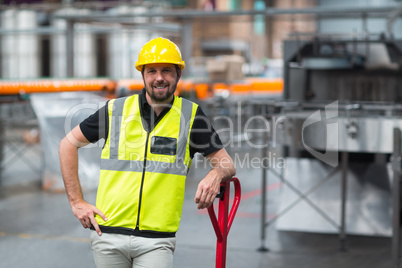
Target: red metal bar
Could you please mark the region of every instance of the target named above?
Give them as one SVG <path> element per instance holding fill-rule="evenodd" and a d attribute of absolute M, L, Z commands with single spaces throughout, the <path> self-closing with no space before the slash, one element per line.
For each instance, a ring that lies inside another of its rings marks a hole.
<path fill-rule="evenodd" d="M 216 268 L 225 268 L 226 266 L 227 239 L 228 234 L 238 208 L 240 202 L 241 196 L 241 189 L 239 179 L 235 177 L 221 184 L 221 192 L 219 195 L 219 208 L 218 219 L 217 218 L 213 206 L 208 207 L 208 212 L 214 229 L 217 237 L 216 260 Z M 230 181 L 234 183 L 235 191 L 234 201 L 231 209 L 229 214 Z"/>
<path fill-rule="evenodd" d="M 218 221 L 212 204 L 211 207 L 208 208 L 208 211 L 212 224 L 217 237 L 217 242 L 222 241 L 222 233 L 219 226 Z"/>
<path fill-rule="evenodd" d="M 240 204 L 241 194 L 241 188 L 239 180 L 236 177 L 234 178 L 233 179 L 235 191 L 235 194 L 233 203 L 232 208 L 229 215 L 228 222 L 228 228 L 227 233 L 229 233 L 229 231 L 233 222 L 235 216 L 239 205 Z"/>

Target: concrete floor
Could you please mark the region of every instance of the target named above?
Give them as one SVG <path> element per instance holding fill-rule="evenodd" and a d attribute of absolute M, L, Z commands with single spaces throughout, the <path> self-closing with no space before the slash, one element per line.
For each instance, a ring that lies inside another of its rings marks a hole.
<path fill-rule="evenodd" d="M 0 186 L 0 268 L 19 267 L 45 268 L 66 267 L 95 267 L 88 238 L 90 232 L 84 229 L 72 213 L 65 194 L 44 192 L 40 188 L 40 175 L 36 172 L 30 172 L 29 167 L 17 164 L 18 168 L 4 170 L 3 182 Z M 237 167 L 237 174 L 242 184 L 242 201 L 230 232 L 228 240 L 227 268 L 263 268 L 280 268 L 307 267 L 312 268 L 367 267 L 374 268 L 391 267 L 391 238 L 377 237 L 347 236 L 347 252 L 338 251 L 339 244 L 337 235 L 277 231 L 274 224 L 267 229 L 266 245 L 270 251 L 263 253 L 256 251 L 260 246 L 261 169 L 244 168 Z M 191 170 L 188 178 L 181 225 L 177 237 L 177 246 L 175 254 L 174 268 L 197 268 L 214 267 L 216 237 L 206 211 L 197 211 L 193 199 L 198 182 L 209 170 L 199 165 Z M 270 178 L 269 182 L 268 217 L 274 215 L 278 206 L 278 196 L 282 188 L 276 179 Z M 90 202 L 95 203 L 95 191 L 85 192 L 85 198 Z"/>

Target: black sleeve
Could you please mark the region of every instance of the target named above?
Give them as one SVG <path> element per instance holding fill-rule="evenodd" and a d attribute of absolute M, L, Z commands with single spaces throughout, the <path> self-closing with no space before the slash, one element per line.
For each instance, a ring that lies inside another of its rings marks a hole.
<path fill-rule="evenodd" d="M 193 124 L 190 136 L 190 157 L 193 158 L 195 153 L 201 153 L 204 157 L 223 148 L 223 146 L 218 134 L 214 129 L 210 121 L 204 113 L 200 107 L 198 107 L 195 118 Z"/>
<path fill-rule="evenodd" d="M 103 138 L 106 140 L 107 139 L 108 131 L 108 127 L 107 104 L 91 115 L 80 123 L 80 128 L 83 134 L 89 142 L 94 143 Z"/>

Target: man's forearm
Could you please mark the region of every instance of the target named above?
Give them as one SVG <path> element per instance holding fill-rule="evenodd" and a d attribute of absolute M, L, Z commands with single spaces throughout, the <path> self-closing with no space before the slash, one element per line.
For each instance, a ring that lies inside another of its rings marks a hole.
<path fill-rule="evenodd" d="M 214 176 L 222 181 L 226 181 L 233 177 L 236 173 L 236 169 L 235 169 L 233 161 L 230 156 L 226 153 L 226 150 L 222 149 L 220 151 L 216 152 L 216 154 L 209 156 L 208 159 L 210 162 L 213 168 L 210 172 L 212 172 Z"/>
<path fill-rule="evenodd" d="M 225 149 L 220 150 L 207 156 L 213 168 L 199 184 L 197 190 L 194 201 L 198 204 L 197 209 L 203 209 L 209 207 L 213 202 L 219 190 L 220 183 L 228 180 L 233 177 L 236 173 L 235 167 L 233 162 L 231 158 L 227 153 Z"/>
<path fill-rule="evenodd" d="M 63 180 L 69 201 L 71 205 L 72 205 L 83 199 L 81 188 L 78 175 L 78 148 L 70 143 L 65 137 L 60 144 L 60 148 L 59 152 L 61 169 Z"/>
<path fill-rule="evenodd" d="M 221 181 L 222 182 L 224 182 L 230 179 L 236 174 L 236 170 L 235 170 L 234 166 L 230 166 L 226 167 L 217 167 L 213 168 L 210 172 L 214 172 L 216 175 Z"/>
<path fill-rule="evenodd" d="M 78 148 L 79 148 L 90 143 L 85 137 L 80 129 L 79 124 L 61 141 L 59 151 L 61 170 L 66 191 L 73 213 L 81 223 L 84 228 L 89 228 L 93 227 L 100 236 L 102 233 L 95 218 L 96 213 L 106 222 L 107 218 L 102 211 L 101 211 L 94 206 L 88 203 L 84 200 L 79 180 L 78 171 Z"/>

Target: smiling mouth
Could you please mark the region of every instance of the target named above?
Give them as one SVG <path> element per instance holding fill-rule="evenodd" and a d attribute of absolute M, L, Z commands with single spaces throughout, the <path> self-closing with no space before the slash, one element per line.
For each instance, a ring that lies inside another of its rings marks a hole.
<path fill-rule="evenodd" d="M 155 89 L 159 91 L 163 90 L 167 88 L 167 86 L 154 86 L 154 90 Z"/>

